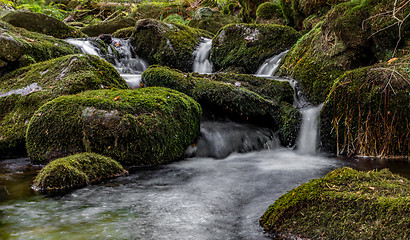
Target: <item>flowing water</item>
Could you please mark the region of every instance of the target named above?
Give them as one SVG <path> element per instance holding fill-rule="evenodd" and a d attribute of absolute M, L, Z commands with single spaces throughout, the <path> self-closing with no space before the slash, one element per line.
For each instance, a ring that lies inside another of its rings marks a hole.
<path fill-rule="evenodd" d="M 400 161 L 341 159 L 327 157 L 316 153 L 318 115 L 322 106 L 311 107 L 298 92 L 296 84 L 293 80 L 289 80 L 295 89 L 295 106 L 302 111 L 303 119 L 302 127 L 296 151 L 281 147 L 275 132 L 269 129 L 252 125 L 229 122 L 206 121 L 201 123 L 201 134 L 196 144 L 187 149 L 187 157 L 177 162 L 153 168 L 139 169 L 131 169 L 130 175 L 88 186 L 60 197 L 49 197 L 36 194 L 29 186 L 40 167 L 30 166 L 28 158 L 1 160 L 0 165 L 0 239 L 179 239 L 211 240 L 242 239 L 267 239 L 258 223 L 259 218 L 278 197 L 295 187 L 312 179 L 321 177 L 333 169 L 345 166 L 366 170 L 377 168 L 388 168 L 410 178 L 409 163 Z M 131 54 L 114 63 L 119 72 L 133 74 L 147 67 Z M 85 40 L 75 43 L 85 52 L 102 56 L 94 46 Z M 122 41 L 120 47 L 128 48 Z"/>
<path fill-rule="evenodd" d="M 210 39 L 204 38 L 194 53 L 194 57 L 193 72 L 199 73 L 202 74 L 209 74 L 213 72 L 213 67 L 212 63 L 209 59 L 212 45 L 212 39 Z"/>
<path fill-rule="evenodd" d="M 67 39 L 66 41 L 71 44 L 77 47 L 84 53 L 98 56 L 105 59 L 110 62 L 114 66 L 131 89 L 138 88 L 141 86 L 141 76 L 143 72 L 148 68 L 148 63 L 143 60 L 136 55 L 129 40 L 120 39 L 116 38 L 112 38 L 112 42 L 108 47 L 106 52 L 101 50 L 99 46 L 95 42 L 95 40 L 85 39 Z"/>
<path fill-rule="evenodd" d="M 280 62 L 283 57 L 288 51 L 289 50 L 287 50 L 283 52 L 270 58 L 267 60 L 260 66 L 255 75 L 261 77 L 272 77 L 274 74 L 280 63 Z"/>

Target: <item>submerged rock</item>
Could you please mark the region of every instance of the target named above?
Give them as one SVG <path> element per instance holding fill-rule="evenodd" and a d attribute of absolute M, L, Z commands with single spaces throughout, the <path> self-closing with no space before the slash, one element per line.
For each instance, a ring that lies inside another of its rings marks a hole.
<path fill-rule="evenodd" d="M 285 26 L 270 24 L 234 24 L 226 26 L 218 32 L 218 34 L 213 38 L 211 54 L 211 58 L 216 69 L 216 70 L 225 69 L 229 67 L 243 67 L 246 71 L 248 73 L 254 74 L 262 63 L 269 58 L 282 52 L 290 48 L 298 39 L 300 35 L 297 31 L 289 27 Z"/>
<path fill-rule="evenodd" d="M 17 28 L 7 23 L 0 21 L 0 76 L 19 67 L 23 67 L 35 62 L 38 62 L 78 52 L 76 48 L 62 40 L 56 39 L 52 37 L 37 33 L 31 32 L 21 28 Z"/>
<path fill-rule="evenodd" d="M 128 89 L 126 83 L 109 63 L 95 56 L 79 54 L 81 55 L 70 55 L 31 65 L 14 71 L 0 78 L 0 121 L 0 156 L 7 154 L 16 154 L 21 155 L 25 153 L 25 134 L 28 123 L 34 112 L 43 104 L 59 96 L 67 94 L 74 94 L 88 90 L 106 88 L 117 88 Z"/>
<path fill-rule="evenodd" d="M 187 26 L 162 22 L 151 19 L 144 19 L 138 21 L 131 38 L 132 44 L 135 48 L 136 54 L 143 57 L 151 64 L 158 64 L 173 67 L 185 71 L 191 71 L 194 59 L 193 58 L 193 53 L 203 37 L 211 38 L 211 34 L 203 30 L 191 28 Z"/>
<path fill-rule="evenodd" d="M 371 156 L 394 156 L 398 157 L 409 156 L 410 142 L 410 129 L 409 124 L 410 104 L 410 73 L 409 69 L 410 63 L 410 54 L 405 57 L 369 67 L 361 68 L 346 72 L 336 80 L 326 100 L 320 116 L 321 120 L 321 132 L 323 147 L 328 151 L 343 154 L 355 154 Z"/>
<path fill-rule="evenodd" d="M 279 131 L 280 140 L 285 146 L 293 145 L 297 137 L 300 121 L 300 113 L 290 104 L 293 100 L 293 91 L 289 83 L 266 79 L 247 75 L 227 74 L 204 75 L 184 73 L 177 70 L 173 70 L 166 67 L 152 66 L 144 72 L 142 77 L 148 86 L 159 86 L 171 88 L 184 93 L 192 97 L 200 103 L 202 107 L 212 111 L 214 114 L 230 117 L 237 121 L 243 121 L 265 125 Z"/>
<path fill-rule="evenodd" d="M 84 33 L 91 37 L 95 37 L 100 35 L 101 34 L 111 34 L 120 29 L 135 26 L 136 20 L 135 20 L 131 18 L 125 18 L 120 17 L 104 22 L 100 22 L 93 24 L 91 24 L 81 29 Z"/>
<path fill-rule="evenodd" d="M 33 185 L 33 190 L 49 193 L 64 193 L 72 189 L 79 188 L 94 182 L 116 177 L 123 175 L 127 173 L 120 164 L 111 158 L 92 153 L 81 153 L 63 158 L 57 159 L 48 164 L 40 171 L 34 180 Z"/>
<path fill-rule="evenodd" d="M 198 137 L 201 113 L 201 109 L 198 103 L 186 95 L 170 89 L 160 88 L 144 88 L 136 90 L 109 90 L 89 91 L 74 95 L 60 97 L 44 105 L 35 113 L 30 121 L 27 131 L 27 150 L 32 163 L 43 164 L 58 158 L 81 152 L 93 152 L 111 157 L 124 165 L 148 166 L 161 164 L 173 161 L 181 157 L 185 149 Z"/>
<path fill-rule="evenodd" d="M 301 38 L 284 57 L 278 70 L 278 74 L 288 76 L 298 80 L 309 101 L 318 104 L 325 100 L 334 81 L 346 71 L 373 64 L 378 61 L 388 60 L 396 47 L 397 42 L 399 49 L 404 42 L 398 42 L 400 36 L 398 27 L 392 27 L 384 29 L 387 26 L 398 22 L 388 14 L 381 14 L 393 9 L 394 1 L 364 1 L 351 1 L 344 3 L 338 5 L 328 12 L 323 21 L 318 24 L 308 33 Z M 405 22 L 402 26 L 401 32 L 404 37 L 410 29 L 410 24 Z M 398 18 L 403 18 L 405 15 L 405 8 L 401 8 L 397 13 Z M 397 2 L 398 6 L 403 5 L 406 1 L 402 0 Z"/>
<path fill-rule="evenodd" d="M 274 202 L 260 219 L 261 226 L 267 231 L 279 237 L 291 238 L 295 237 L 307 239 L 407 239 L 409 235 L 408 228 L 410 221 L 409 217 L 410 213 L 410 181 L 406 179 L 393 174 L 387 170 L 365 172 L 357 171 L 347 167 L 330 172 L 323 178 L 313 180 L 290 191 Z"/>
<path fill-rule="evenodd" d="M 1 18 L 1 20 L 6 22 L 16 27 L 24 28 L 29 31 L 36 32 L 62 39 L 67 38 L 82 38 L 87 36 L 81 32 L 81 31 L 73 27 L 67 25 L 63 22 L 57 19 L 40 13 L 36 13 L 27 11 L 12 11 Z"/>

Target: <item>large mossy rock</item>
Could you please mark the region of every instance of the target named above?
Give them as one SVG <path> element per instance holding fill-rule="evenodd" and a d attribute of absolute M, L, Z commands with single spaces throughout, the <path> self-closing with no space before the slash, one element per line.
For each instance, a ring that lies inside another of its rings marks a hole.
<path fill-rule="evenodd" d="M 87 36 L 81 32 L 81 31 L 73 27 L 67 25 L 63 22 L 59 20 L 49 16 L 40 13 L 36 13 L 27 11 L 13 11 L 2 17 L 1 20 L 6 22 L 16 27 L 20 27 L 32 32 L 36 32 L 62 39 L 69 38 L 82 38 Z"/>
<path fill-rule="evenodd" d="M 162 164 L 178 159 L 183 155 L 184 150 L 198 137 L 201 114 L 201 108 L 198 103 L 186 95 L 170 89 L 160 88 L 144 88 L 136 90 L 109 90 L 89 91 L 74 95 L 60 97 L 42 106 L 34 115 L 29 124 L 27 131 L 27 151 L 32 162 L 44 164 L 54 159 L 82 152 L 93 152 L 111 157 L 124 165 L 148 166 Z"/>
<path fill-rule="evenodd" d="M 383 157 L 388 156 L 409 156 L 410 142 L 410 81 L 410 54 L 395 61 L 349 71 L 344 74 L 336 80 L 329 95 L 326 100 L 320 116 L 321 122 L 321 133 L 324 150 L 342 154 L 354 154 Z"/>
<path fill-rule="evenodd" d="M 283 16 L 283 12 L 281 7 L 279 3 L 270 2 L 266 2 L 259 5 L 257 10 L 256 13 L 256 19 L 257 23 L 267 23 L 284 25 L 285 23 L 285 19 Z"/>
<path fill-rule="evenodd" d="M 63 158 L 57 159 L 48 164 L 40 171 L 34 180 L 33 184 L 33 188 L 38 191 L 49 193 L 64 193 L 71 189 L 79 188 L 94 182 L 116 177 L 123 175 L 127 173 L 120 164 L 111 158 L 92 153 L 81 153 Z"/>
<path fill-rule="evenodd" d="M 117 88 L 128 89 L 126 83 L 109 63 L 95 56 L 82 55 L 70 55 L 35 64 L 14 71 L 0 78 L 0 121 L 0 156 L 7 154 L 12 154 L 25 155 L 25 134 L 28 123 L 34 112 L 45 103 L 59 96 L 67 94 L 76 94 L 88 90 L 107 88 Z"/>
<path fill-rule="evenodd" d="M 313 1 L 309 0 L 280 0 L 279 4 L 281 8 L 288 25 L 293 26 L 297 29 L 301 30 L 305 28 L 304 23 L 305 18 L 319 17 L 325 15 L 332 7 L 340 3 L 347 2 L 351 0 L 317 0 Z"/>
<path fill-rule="evenodd" d="M 111 34 L 122 28 L 126 28 L 135 26 L 136 21 L 132 18 L 125 18 L 120 17 L 104 22 L 100 22 L 93 24 L 91 24 L 81 29 L 84 33 L 91 37 L 95 37 L 100 35 L 101 34 Z"/>
<path fill-rule="evenodd" d="M 52 37 L 37 33 L 31 32 L 21 28 L 17 28 L 0 20 L 0 76 L 16 68 L 26 66 L 33 63 L 42 61 L 78 52 L 77 48 L 62 40 L 56 39 Z"/>
<path fill-rule="evenodd" d="M 329 11 L 322 22 L 318 24 L 308 33 L 299 40 L 285 56 L 281 62 L 281 66 L 278 71 L 279 75 L 290 76 L 299 81 L 300 85 L 304 91 L 309 101 L 317 104 L 325 100 L 334 81 L 346 71 L 361 67 L 367 66 L 381 60 L 386 60 L 390 58 L 399 40 L 399 31 L 396 24 L 389 28 L 385 27 L 398 22 L 391 15 L 383 13 L 393 9 L 394 1 L 362 0 L 356 0 L 339 4 Z M 402 24 L 401 33 L 403 37 L 410 32 L 410 21 L 408 20 Z M 402 8 L 397 13 L 398 18 L 404 18 L 406 8 Z M 398 1 L 398 6 L 403 5 L 405 0 Z M 398 47 L 400 48 L 405 41 L 400 41 Z"/>
<path fill-rule="evenodd" d="M 151 64 L 158 64 L 173 67 L 185 71 L 191 71 L 193 64 L 193 53 L 203 37 L 211 38 L 211 34 L 203 30 L 191 28 L 187 26 L 176 24 L 166 23 L 150 19 L 138 20 L 133 34 L 132 35 L 131 40 L 137 54 L 148 61 Z"/>
<path fill-rule="evenodd" d="M 165 67 L 157 66 L 152 66 L 144 72 L 142 77 L 148 86 L 158 86 L 171 88 L 184 93 L 192 97 L 200 103 L 203 108 L 212 112 L 217 115 L 231 118 L 236 121 L 241 121 L 265 125 L 279 131 L 280 139 L 283 145 L 290 146 L 294 144 L 298 134 L 300 119 L 300 113 L 292 106 L 293 96 L 293 91 L 289 83 L 266 79 L 247 75 L 228 74 L 203 75 L 192 73 L 185 73 Z"/>
<path fill-rule="evenodd" d="M 226 26 L 218 32 L 218 33 L 213 39 L 211 53 L 211 58 L 216 69 L 217 70 L 223 70 L 232 67 L 241 67 L 245 69 L 246 73 L 255 73 L 259 67 L 265 60 L 290 48 L 299 39 L 300 35 L 296 30 L 286 26 L 270 24 L 232 24 Z"/>
<path fill-rule="evenodd" d="M 216 10 L 206 7 L 202 8 L 200 8 L 195 12 L 194 16 L 188 25 L 191 27 L 196 28 L 202 29 L 215 34 L 223 27 L 228 24 L 230 24 L 236 22 L 235 18 L 231 16 L 226 16 L 222 15 L 222 13 Z"/>
<path fill-rule="evenodd" d="M 364 172 L 354 170 L 350 168 L 342 168 L 331 172 L 323 178 L 313 180 L 290 191 L 275 201 L 261 218 L 260 223 L 265 230 L 280 237 L 293 239 L 294 237 L 306 239 L 409 239 L 408 227 L 410 223 L 410 181 L 394 174 L 387 170 Z"/>
<path fill-rule="evenodd" d="M 265 0 L 239 0 L 240 5 L 242 6 L 241 13 L 242 18 L 244 22 L 248 23 L 251 22 L 256 19 L 256 12 L 259 5 L 267 1 Z"/>

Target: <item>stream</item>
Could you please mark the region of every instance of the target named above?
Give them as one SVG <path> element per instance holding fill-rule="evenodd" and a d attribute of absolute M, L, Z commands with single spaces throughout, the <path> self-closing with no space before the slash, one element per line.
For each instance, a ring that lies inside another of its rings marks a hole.
<path fill-rule="evenodd" d="M 240 124 L 228 121 L 205 121 L 201 123 L 201 135 L 196 145 L 187 149 L 186 158 L 173 163 L 152 168 L 130 169 L 130 175 L 94 184 L 62 196 L 45 196 L 35 193 L 30 187 L 32 180 L 41 167 L 31 166 L 28 158 L 0 160 L 0 239 L 171 239 L 220 240 L 235 239 L 269 239 L 259 226 L 259 218 L 276 199 L 293 188 L 314 178 L 318 178 L 339 167 L 348 166 L 362 170 L 387 168 L 406 177 L 410 177 L 410 164 L 404 161 L 329 157 L 325 154 L 316 152 L 319 137 L 317 133 L 318 116 L 321 106 L 302 106 L 301 110 L 303 115 L 303 122 L 298 145 L 295 150 L 281 147 L 275 132 L 263 127 L 247 124 Z M 123 57 L 130 64 L 123 68 L 123 62 L 115 63 L 116 68 L 122 75 L 131 74 L 129 85 L 139 87 L 141 72 L 148 67 L 137 56 L 130 54 Z M 197 72 L 212 73 L 212 64 L 208 61 L 205 67 L 197 66 Z M 202 50 L 197 51 L 202 56 L 207 54 L 204 49 L 209 48 L 209 40 L 204 40 Z M 277 59 L 266 63 L 278 66 Z M 295 106 L 305 105 L 295 99 Z M 260 73 L 271 76 L 274 71 Z M 86 44 L 76 42 L 80 47 Z"/>

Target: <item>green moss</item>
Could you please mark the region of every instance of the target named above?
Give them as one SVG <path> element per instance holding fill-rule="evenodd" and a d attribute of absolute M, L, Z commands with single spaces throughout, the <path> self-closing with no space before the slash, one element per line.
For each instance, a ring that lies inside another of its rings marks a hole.
<path fill-rule="evenodd" d="M 343 168 L 331 172 L 323 178 L 313 180 L 294 189 L 282 196 L 265 212 L 260 221 L 265 230 L 282 237 L 296 237 L 315 239 L 405 239 L 409 238 L 408 227 L 410 223 L 410 181 L 395 175 L 387 170 L 364 172 L 354 170 L 350 168 Z"/>
<path fill-rule="evenodd" d="M 166 23 L 150 19 L 144 19 L 137 22 L 136 27 L 131 39 L 132 44 L 135 48 L 137 54 L 144 57 L 150 64 L 159 64 L 168 66 L 186 71 L 191 71 L 193 63 L 193 53 L 200 42 L 202 37 L 206 37 L 211 38 L 211 34 L 201 30 L 196 29 L 183 25 Z"/>
<path fill-rule="evenodd" d="M 33 188 L 38 191 L 51 193 L 62 192 L 67 192 L 68 190 L 78 188 L 94 182 L 119 176 L 126 174 L 126 172 L 120 164 L 112 159 L 111 158 L 92 153 L 81 153 L 67 157 L 58 159 L 50 163 L 39 172 L 34 181 Z"/>
<path fill-rule="evenodd" d="M 24 153 L 24 137 L 28 122 L 35 111 L 42 105 L 48 101 L 65 94 L 75 94 L 86 90 L 106 88 L 119 88 L 128 89 L 126 83 L 109 63 L 95 56 L 87 55 L 70 55 L 31 65 L 27 67 L 16 70 L 0 78 L 0 106 L 7 106 L 0 109 L 0 156 L 9 153 L 20 154 Z"/>
<path fill-rule="evenodd" d="M 218 11 L 212 9 L 206 8 L 201 8 L 196 11 L 194 16 L 192 20 L 187 24 L 191 27 L 202 29 L 215 34 L 223 27 L 228 24 L 239 22 L 237 21 L 239 20 L 232 16 L 224 16 Z"/>
<path fill-rule="evenodd" d="M 17 28 L 4 22 L 0 21 L 0 43 L 0 61 L 4 61 L 6 65 L 0 68 L 0 76 L 5 72 L 10 71 L 18 67 L 20 57 L 27 55 L 22 60 L 26 59 L 30 57 L 37 62 L 43 61 L 54 58 L 78 52 L 76 48 L 62 40 L 56 39 L 52 37 L 37 33 L 31 32 L 21 28 Z M 22 65 L 24 65 L 24 61 L 23 61 Z"/>
<path fill-rule="evenodd" d="M 262 3 L 258 8 L 256 12 L 256 17 L 263 19 L 271 19 L 274 17 L 283 17 L 282 10 L 279 4 L 274 3 L 270 2 L 265 2 L 267 3 Z"/>
<path fill-rule="evenodd" d="M 127 27 L 129 28 L 124 28 L 116 30 L 112 35 L 112 37 L 117 38 L 130 38 L 132 35 L 134 28 L 135 27 Z"/>
<path fill-rule="evenodd" d="M 123 17 L 119 17 L 104 22 L 94 23 L 96 24 L 91 24 L 83 28 L 82 29 L 83 32 L 89 36 L 94 37 L 98 36 L 101 34 L 110 34 L 115 32 L 120 29 L 131 27 L 135 26 L 136 21 L 132 18 Z"/>
<path fill-rule="evenodd" d="M 259 5 L 265 2 L 265 0 L 239 0 L 239 2 L 242 7 L 241 11 L 242 15 L 243 22 L 248 23 L 252 22 L 255 18 L 256 20 L 256 12 Z"/>
<path fill-rule="evenodd" d="M 224 69 L 232 66 L 245 68 L 247 73 L 255 73 L 260 65 L 267 59 L 288 49 L 295 43 L 300 36 L 300 34 L 290 27 L 270 24 L 234 24 L 226 26 L 218 32 L 218 33 L 213 39 L 211 54 L 212 61 L 217 70 Z"/>
<path fill-rule="evenodd" d="M 151 66 L 142 76 L 148 86 L 160 86 L 174 89 L 178 91 L 183 92 L 197 100 L 203 108 L 207 109 L 218 115 L 230 117 L 237 121 L 242 121 L 265 125 L 276 130 L 281 129 L 280 134 L 280 139 L 284 145 L 292 145 L 296 138 L 296 133 L 299 127 L 300 115 L 298 111 L 289 103 L 293 101 L 292 94 L 292 90 L 289 83 L 272 80 L 246 75 L 226 74 L 204 75 L 184 73 L 164 67 L 156 66 Z"/>
<path fill-rule="evenodd" d="M 177 159 L 183 155 L 185 148 L 195 140 L 199 133 L 199 126 L 201 114 L 201 108 L 193 99 L 181 93 L 169 89 L 159 88 L 145 88 L 136 90 L 110 90 L 88 91 L 75 95 L 58 97 L 44 105 L 35 113 L 30 121 L 27 131 L 27 150 L 32 163 L 44 163 L 57 158 L 81 152 L 93 152 L 112 157 L 122 164 L 143 166 L 163 164 Z"/>
<path fill-rule="evenodd" d="M 36 13 L 27 11 L 12 11 L 0 19 L 16 27 L 24 28 L 29 31 L 36 32 L 52 36 L 58 38 L 62 39 L 71 37 L 72 38 L 78 38 L 87 37 L 81 31 L 73 27 L 67 25 L 63 22 L 59 20 L 40 13 Z"/>
<path fill-rule="evenodd" d="M 181 15 L 184 19 L 191 17 L 192 13 L 192 11 L 190 11 L 188 7 L 185 7 L 181 5 L 175 4 L 166 4 L 162 5 L 150 3 L 142 3 L 138 5 L 134 12 L 133 10 L 132 16 L 133 18 L 140 19 L 146 19 L 150 18 L 151 19 L 162 20 L 169 16 L 173 14 L 177 14 Z"/>
<path fill-rule="evenodd" d="M 350 155 L 354 154 L 383 157 L 404 156 L 408 157 L 410 145 L 409 138 L 410 94 L 410 86 L 408 80 L 410 76 L 410 54 L 391 63 L 386 63 L 348 71 L 336 80 L 323 108 L 321 114 L 321 133 L 326 150 L 337 153 Z"/>
<path fill-rule="evenodd" d="M 378 32 L 385 27 L 384 23 L 391 24 L 391 16 L 387 16 L 380 14 L 393 8 L 393 2 L 389 1 L 382 1 L 356 0 L 339 4 L 329 11 L 322 22 L 318 24 L 295 44 L 282 61 L 277 74 L 290 76 L 298 80 L 310 101 L 317 104 L 324 101 L 334 81 L 342 74 L 346 71 L 360 67 L 367 66 L 377 61 L 383 61 L 388 59 L 388 53 L 393 51 L 398 39 L 398 34 L 397 29 L 391 28 Z M 401 0 L 398 4 L 404 4 Z M 403 15 L 400 11 L 399 15 Z"/>

